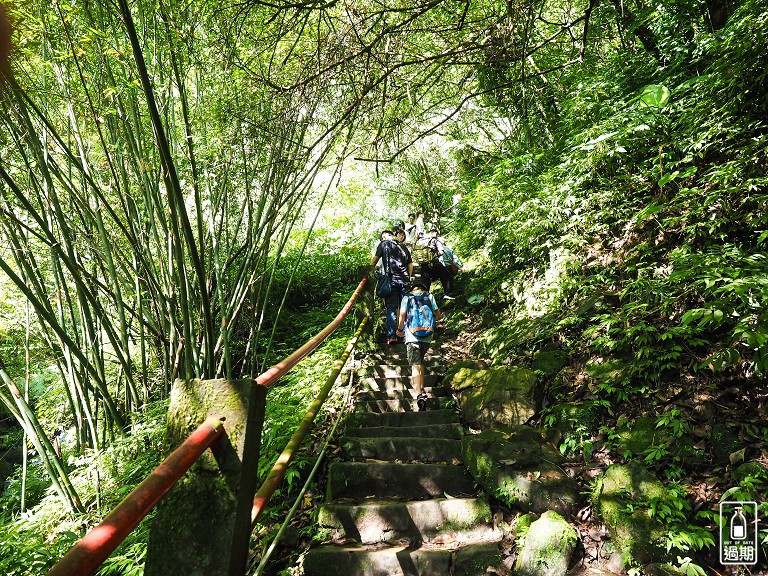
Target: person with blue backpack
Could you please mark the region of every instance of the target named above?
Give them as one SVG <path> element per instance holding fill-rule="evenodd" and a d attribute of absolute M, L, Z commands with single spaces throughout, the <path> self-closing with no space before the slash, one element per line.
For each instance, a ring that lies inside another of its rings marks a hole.
<path fill-rule="evenodd" d="M 411 367 L 412 386 L 417 395 L 417 406 L 420 411 L 425 410 L 427 397 L 424 386 L 424 359 L 434 336 L 436 321 L 440 320 L 442 316 L 434 297 L 421 282 L 414 282 L 409 292 L 402 298 L 399 311 L 397 336 L 404 336 L 408 362 Z"/>

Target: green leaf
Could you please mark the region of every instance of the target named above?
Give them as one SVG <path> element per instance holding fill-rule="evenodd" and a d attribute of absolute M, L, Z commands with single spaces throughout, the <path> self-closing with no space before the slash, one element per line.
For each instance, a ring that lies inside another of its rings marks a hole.
<path fill-rule="evenodd" d="M 673 171 L 675 172 L 664 174 L 659 180 L 657 185 L 662 186 L 668 183 L 676 178 L 681 173 L 678 171 Z"/>
<path fill-rule="evenodd" d="M 663 108 L 668 104 L 671 95 L 670 91 L 666 86 L 654 84 L 651 84 L 644 87 L 640 96 L 640 101 L 648 107 Z"/>

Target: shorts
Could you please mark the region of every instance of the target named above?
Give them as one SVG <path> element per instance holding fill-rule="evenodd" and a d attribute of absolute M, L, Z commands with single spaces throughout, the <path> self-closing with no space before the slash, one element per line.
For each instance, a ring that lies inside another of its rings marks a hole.
<path fill-rule="evenodd" d="M 410 366 L 419 365 L 423 364 L 425 356 L 430 346 L 431 342 L 408 342 L 406 345 L 407 359 Z"/>

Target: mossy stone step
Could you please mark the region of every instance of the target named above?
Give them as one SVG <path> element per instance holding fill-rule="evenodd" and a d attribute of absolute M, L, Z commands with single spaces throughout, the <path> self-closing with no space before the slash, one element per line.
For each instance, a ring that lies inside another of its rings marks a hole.
<path fill-rule="evenodd" d="M 493 527 L 491 508 L 486 500 L 475 498 L 439 498 L 424 501 L 367 503 L 360 505 L 325 504 L 319 508 L 318 521 L 320 527 L 330 530 L 334 539 L 352 539 L 363 544 L 372 544 L 407 540 L 412 543 L 422 542 L 440 544 L 462 544 L 474 541 L 492 542 L 500 540 L 501 533 Z"/>
<path fill-rule="evenodd" d="M 359 400 L 355 402 L 355 412 L 361 412 L 381 413 L 392 412 L 418 412 L 419 408 L 415 398 L 407 399 L 400 398 L 398 399 L 383 399 L 367 401 L 361 401 Z M 456 403 L 451 397 L 431 397 L 426 399 L 426 411 L 444 409 Z"/>
<path fill-rule="evenodd" d="M 448 576 L 478 576 L 486 573 L 487 567 L 499 565 L 500 559 L 498 546 L 494 544 L 475 544 L 451 549 L 427 547 L 407 547 L 403 546 L 391 547 L 357 547 L 323 546 L 309 551 L 305 558 L 303 567 L 305 576 Z"/>
<path fill-rule="evenodd" d="M 461 440 L 438 438 L 421 438 L 418 442 L 414 442 L 412 438 L 402 437 L 342 437 L 338 442 L 344 454 L 348 459 L 357 461 L 369 459 L 389 461 L 440 463 L 438 462 L 455 463 L 461 461 Z"/>
<path fill-rule="evenodd" d="M 475 492 L 471 477 L 466 473 L 463 466 L 440 464 L 416 464 L 365 462 L 344 462 L 336 461 L 331 464 L 329 471 L 327 493 L 327 502 L 341 498 L 360 500 L 367 498 L 398 498 L 404 500 L 418 500 L 449 495 L 454 497 L 471 495 Z"/>
<path fill-rule="evenodd" d="M 382 350 L 368 354 L 359 358 L 367 364 L 387 364 L 391 362 L 408 362 L 408 354 L 405 349 L 405 346 L 398 346 L 394 349 Z M 440 362 L 443 358 L 443 354 L 439 348 L 434 348 L 434 343 L 429 349 L 424 357 L 425 362 Z"/>
<path fill-rule="evenodd" d="M 390 377 L 411 376 L 412 370 L 410 366 L 406 365 L 384 364 L 377 364 L 364 366 L 360 369 L 363 374 L 369 377 L 375 377 L 379 378 L 386 377 Z M 443 368 L 440 366 L 428 365 L 424 365 L 425 374 L 433 374 L 442 372 Z"/>
<path fill-rule="evenodd" d="M 383 391 L 412 389 L 412 381 L 410 375 L 407 376 L 383 377 L 367 377 L 360 379 L 358 385 L 361 390 Z M 426 374 L 424 383 L 426 387 L 434 387 L 442 378 L 441 376 Z"/>
<path fill-rule="evenodd" d="M 414 399 L 418 396 L 414 388 L 406 388 L 402 390 L 388 390 L 384 391 L 364 390 L 359 391 L 356 395 L 356 401 L 369 401 L 393 399 Z M 433 387 L 425 387 L 424 390 L 428 397 L 452 397 L 452 391 L 444 386 L 435 386 Z"/>
<path fill-rule="evenodd" d="M 456 411 L 451 409 L 443 409 L 441 410 L 429 410 L 417 412 L 387 412 L 383 413 L 363 412 L 357 412 L 351 413 L 346 416 L 346 422 L 348 427 L 363 427 L 368 426 L 377 427 L 384 426 L 399 427 L 422 426 L 436 424 L 446 424 L 459 423 L 459 417 Z"/>
<path fill-rule="evenodd" d="M 373 366 L 388 366 L 411 367 L 406 357 L 389 359 L 378 357 L 373 359 L 368 359 L 360 366 L 361 372 Z M 427 369 L 434 372 L 443 371 L 445 367 L 440 357 L 427 356 L 422 363 Z"/>
<path fill-rule="evenodd" d="M 345 431 L 345 436 L 350 437 L 405 437 L 413 439 L 430 438 L 443 438 L 456 440 L 460 440 L 463 436 L 463 429 L 460 424 L 429 424 L 431 425 L 413 426 L 368 426 L 360 428 L 347 428 Z"/>

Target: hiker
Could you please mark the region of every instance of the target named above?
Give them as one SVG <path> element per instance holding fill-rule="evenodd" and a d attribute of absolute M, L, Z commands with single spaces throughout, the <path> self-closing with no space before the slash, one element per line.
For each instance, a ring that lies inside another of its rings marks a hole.
<path fill-rule="evenodd" d="M 389 295 L 385 297 L 386 319 L 385 323 L 387 344 L 396 344 L 398 340 L 396 333 L 398 308 L 403 297 L 406 293 L 406 287 L 413 273 L 413 264 L 411 255 L 407 248 L 393 239 L 393 230 L 384 230 L 380 236 L 381 240 L 371 261 L 371 265 L 375 268 L 381 260 L 384 272 L 389 278 L 392 290 Z"/>
<path fill-rule="evenodd" d="M 450 300 L 455 299 L 451 293 L 453 286 L 453 276 L 450 265 L 444 263 L 445 258 L 446 246 L 443 238 L 439 237 L 437 228 L 433 227 L 430 231 L 430 237 L 428 241 L 428 245 L 430 249 L 432 258 L 427 270 L 430 277 L 430 281 L 436 279 L 440 280 L 442 286 L 445 300 Z M 449 253 L 453 254 L 452 249 Z"/>
<path fill-rule="evenodd" d="M 416 226 L 416 235 L 418 236 L 419 233 L 425 233 L 424 222 L 424 213 L 422 212 L 418 212 L 417 215 L 415 222 L 414 222 Z"/>
<path fill-rule="evenodd" d="M 442 313 L 439 309 L 433 295 L 429 292 L 424 284 L 418 281 L 413 283 L 411 290 L 401 299 L 398 318 L 397 335 L 405 338 L 407 358 L 412 372 L 412 386 L 416 393 L 417 404 L 419 411 L 426 410 L 427 395 L 425 389 L 424 360 L 433 338 L 436 322 L 442 318 Z"/>
<path fill-rule="evenodd" d="M 415 277 L 421 281 L 429 292 L 432 278 L 429 273 L 429 267 L 432 256 L 428 244 L 429 238 L 425 237 L 424 233 L 419 233 L 416 238 L 411 252 L 414 265 Z"/>
<path fill-rule="evenodd" d="M 416 216 L 413 212 L 408 215 L 408 222 L 405 227 L 406 239 L 406 244 L 411 250 L 416 241 L 417 229 L 415 221 Z"/>

